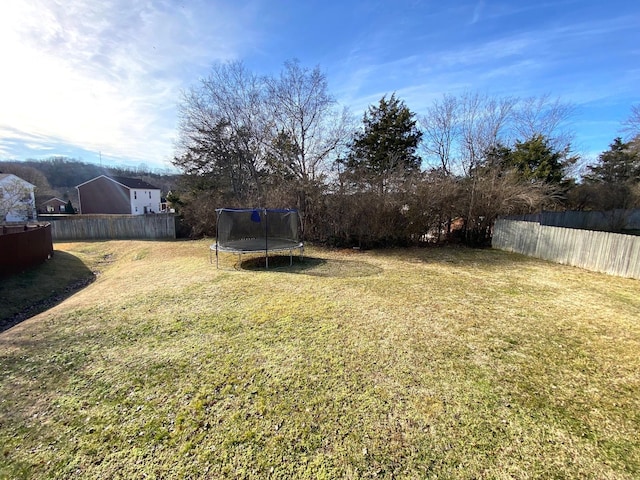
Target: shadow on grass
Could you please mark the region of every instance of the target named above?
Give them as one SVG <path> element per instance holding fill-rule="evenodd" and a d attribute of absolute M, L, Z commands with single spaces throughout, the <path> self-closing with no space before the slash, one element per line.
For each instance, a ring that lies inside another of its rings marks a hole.
<path fill-rule="evenodd" d="M 278 272 L 294 274 L 302 274 L 321 277 L 355 277 L 372 276 L 382 273 L 382 268 L 363 261 L 353 260 L 348 260 L 328 259 L 313 257 L 305 257 L 301 259 L 299 256 L 294 256 L 291 260 L 288 255 L 277 256 L 269 257 L 269 269 L 265 268 L 265 257 L 256 257 L 245 260 L 240 263 L 240 269 L 261 272 Z"/>
<path fill-rule="evenodd" d="M 454 267 L 474 267 L 506 269 L 518 267 L 527 264 L 540 263 L 539 259 L 516 253 L 493 249 L 489 247 L 476 248 L 458 245 L 446 245 L 442 246 L 414 247 L 398 249 L 378 250 L 373 253 L 413 262 L 432 263 L 439 263 L 448 264 Z"/>
<path fill-rule="evenodd" d="M 44 311 L 58 304 L 78 290 L 95 281 L 95 275 L 85 264 L 81 259 L 66 252 L 55 251 L 51 259 L 42 264 L 29 269 L 23 272 L 6 277 L 0 278 L 0 296 L 3 300 L 0 306 L 0 333 L 23 321 Z"/>

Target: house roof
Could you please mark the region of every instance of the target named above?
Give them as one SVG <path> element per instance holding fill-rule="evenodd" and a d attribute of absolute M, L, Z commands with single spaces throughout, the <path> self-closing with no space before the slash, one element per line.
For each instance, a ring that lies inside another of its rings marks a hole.
<path fill-rule="evenodd" d="M 63 200 L 56 197 L 54 197 L 42 202 L 41 205 L 45 205 L 53 202 L 57 202 L 62 204 L 66 204 L 67 202 Z"/>
<path fill-rule="evenodd" d="M 36 186 L 19 177 L 13 174 L 8 174 L 0 173 L 0 182 L 4 180 L 10 178 L 8 177 L 13 177 L 18 180 L 30 186 L 30 187 L 34 187 Z"/>
<path fill-rule="evenodd" d="M 117 176 L 100 175 L 77 186 L 76 188 L 87 184 L 94 181 L 99 178 L 103 177 L 120 184 L 128 188 L 133 189 L 161 190 L 159 188 L 152 185 L 142 180 L 133 178 Z"/>
<path fill-rule="evenodd" d="M 152 185 L 142 180 L 132 178 L 116 176 L 110 176 L 110 178 L 130 188 L 143 189 L 155 189 L 159 190 L 159 188 Z"/>

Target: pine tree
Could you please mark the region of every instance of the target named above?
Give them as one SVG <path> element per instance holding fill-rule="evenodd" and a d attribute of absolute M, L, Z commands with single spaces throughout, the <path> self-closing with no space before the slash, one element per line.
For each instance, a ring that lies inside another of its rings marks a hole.
<path fill-rule="evenodd" d="M 629 143 L 624 143 L 619 136 L 610 145 L 610 149 L 600 154 L 598 158 L 598 163 L 587 167 L 589 173 L 584 177 L 588 182 L 597 183 L 612 183 L 610 184 L 635 183 L 640 181 L 640 156 L 637 151 L 631 149 Z"/>
<path fill-rule="evenodd" d="M 76 213 L 75 209 L 72 204 L 71 200 L 68 200 L 68 201 L 65 206 L 65 210 L 64 208 L 66 214 L 74 214 Z"/>
<path fill-rule="evenodd" d="M 377 186 L 380 190 L 380 194 L 384 192 L 388 175 L 392 173 L 403 174 L 418 171 L 421 165 L 421 158 L 415 154 L 423 133 L 416 126 L 415 114 L 411 112 L 407 106 L 393 94 L 389 99 L 383 97 L 377 106 L 370 106 L 363 119 L 364 131 L 356 135 L 350 147 L 350 151 L 345 163 L 348 169 L 357 176 L 364 178 L 366 182 Z"/>
<path fill-rule="evenodd" d="M 547 138 L 542 135 L 534 135 L 533 137 L 523 142 L 516 142 L 512 152 L 507 156 L 505 166 L 516 168 L 525 180 L 540 181 L 551 184 L 561 184 L 564 178 L 567 167 L 576 162 L 578 157 L 568 155 L 568 147 L 563 151 L 556 151 L 551 147 Z"/>

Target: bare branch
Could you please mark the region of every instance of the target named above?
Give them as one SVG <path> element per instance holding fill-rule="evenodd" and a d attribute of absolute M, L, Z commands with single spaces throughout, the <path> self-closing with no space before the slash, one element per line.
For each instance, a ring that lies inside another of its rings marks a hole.
<path fill-rule="evenodd" d="M 435 157 L 435 162 L 438 166 L 447 175 L 451 173 L 453 158 L 452 159 L 454 145 L 458 140 L 460 134 L 459 121 L 459 103 L 456 97 L 449 95 L 444 95 L 440 101 L 436 100 L 428 110 L 426 114 L 420 117 L 420 122 L 424 135 L 423 149 L 429 157 Z"/>
<path fill-rule="evenodd" d="M 559 98 L 553 99 L 547 94 L 539 97 L 530 97 L 520 101 L 514 111 L 514 119 L 513 128 L 518 140 L 525 141 L 537 135 L 541 135 L 548 139 L 551 146 L 557 150 L 564 150 L 573 140 L 574 135 L 565 125 L 574 112 L 575 108 L 572 104 L 561 102 Z"/>
<path fill-rule="evenodd" d="M 636 104 L 631 107 L 631 113 L 627 119 L 622 123 L 623 127 L 622 131 L 626 134 L 625 139 L 629 141 L 636 139 L 640 136 L 640 104 Z"/>

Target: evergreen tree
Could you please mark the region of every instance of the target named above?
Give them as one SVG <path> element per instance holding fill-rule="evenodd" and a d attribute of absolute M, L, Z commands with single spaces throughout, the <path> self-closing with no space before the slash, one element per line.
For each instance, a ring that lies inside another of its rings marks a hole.
<path fill-rule="evenodd" d="M 536 135 L 523 142 L 517 141 L 510 155 L 506 157 L 505 166 L 512 167 L 519 171 L 521 176 L 526 180 L 535 181 L 540 181 L 551 184 L 561 184 L 565 177 L 567 168 L 577 161 L 578 157 L 574 156 L 569 156 L 569 146 L 562 151 L 554 150 L 549 143 L 548 139 L 542 135 Z"/>
<path fill-rule="evenodd" d="M 612 183 L 610 184 L 634 183 L 640 181 L 640 156 L 637 151 L 631 149 L 629 143 L 624 143 L 619 136 L 610 145 L 610 149 L 600 154 L 598 158 L 598 163 L 587 167 L 589 173 L 584 177 L 588 182 L 597 183 Z"/>
<path fill-rule="evenodd" d="M 404 103 L 393 94 L 389 99 L 383 97 L 377 106 L 370 106 L 363 119 L 364 131 L 356 135 L 350 146 L 350 151 L 345 162 L 348 170 L 368 183 L 377 185 L 382 194 L 385 189 L 387 176 L 392 173 L 406 174 L 419 171 L 422 159 L 415 153 L 422 137 L 422 133 L 417 127 L 415 116 Z"/>
<path fill-rule="evenodd" d="M 587 166 L 587 172 L 581 185 L 577 186 L 572 193 L 572 201 L 578 208 L 608 211 L 618 209 L 631 209 L 640 207 L 640 153 L 633 140 L 627 144 L 618 137 L 610 145 L 609 150 L 602 152 L 598 157 L 597 163 Z"/>
<path fill-rule="evenodd" d="M 68 201 L 65 206 L 64 210 L 66 214 L 74 214 L 76 213 L 75 209 L 72 204 L 71 200 L 68 200 Z"/>

